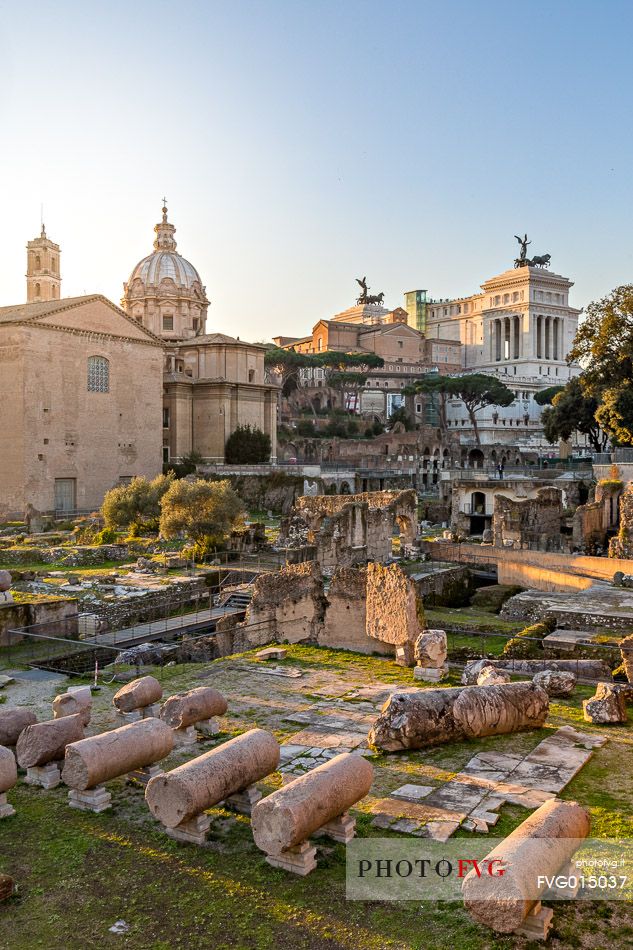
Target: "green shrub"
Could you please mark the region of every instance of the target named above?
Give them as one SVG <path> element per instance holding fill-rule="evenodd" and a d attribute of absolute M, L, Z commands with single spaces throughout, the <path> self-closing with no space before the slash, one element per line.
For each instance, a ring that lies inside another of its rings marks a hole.
<path fill-rule="evenodd" d="M 245 425 L 236 428 L 228 438 L 225 447 L 225 463 L 230 464 L 261 464 L 270 462 L 271 444 L 271 437 L 258 428 Z"/>
<path fill-rule="evenodd" d="M 104 528 L 95 535 L 95 544 L 100 545 L 107 545 L 116 543 L 118 539 L 118 533 L 112 528 Z"/>
<path fill-rule="evenodd" d="M 506 643 L 503 650 L 504 655 L 516 659 L 538 659 L 543 657 L 542 639 L 554 630 L 554 622 L 546 620 L 527 627 Z"/>

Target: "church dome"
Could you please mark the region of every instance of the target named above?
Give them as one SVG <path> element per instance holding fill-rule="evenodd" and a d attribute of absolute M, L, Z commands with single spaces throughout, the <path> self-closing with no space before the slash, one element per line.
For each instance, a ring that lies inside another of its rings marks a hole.
<path fill-rule="evenodd" d="M 194 290 L 197 283 L 198 289 L 202 289 L 202 281 L 195 267 L 188 261 L 175 251 L 161 250 L 152 253 L 139 262 L 134 269 L 129 279 L 130 286 L 138 278 L 146 285 L 158 285 L 165 279 L 171 279 L 180 289 Z"/>
<path fill-rule="evenodd" d="M 205 289 L 199 274 L 195 267 L 177 252 L 174 235 L 176 228 L 167 220 L 167 209 L 164 205 L 162 220 L 154 229 L 156 235 L 153 253 L 142 259 L 133 270 L 125 287 L 125 294 L 136 297 L 145 294 L 149 287 L 160 289 L 161 296 L 172 294 L 180 296 L 193 297 L 206 302 Z"/>
<path fill-rule="evenodd" d="M 124 288 L 124 293 L 121 303 L 128 314 L 140 322 L 155 335 L 171 341 L 189 339 L 205 332 L 208 301 L 205 289 L 197 269 L 176 250 L 175 228 L 167 219 L 167 207 L 163 206 L 162 221 L 155 225 L 154 251 L 139 262 L 134 268 Z"/>

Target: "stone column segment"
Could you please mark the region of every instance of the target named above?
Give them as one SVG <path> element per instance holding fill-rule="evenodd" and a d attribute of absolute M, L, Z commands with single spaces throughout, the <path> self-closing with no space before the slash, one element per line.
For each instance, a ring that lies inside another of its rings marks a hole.
<path fill-rule="evenodd" d="M 17 782 L 17 767 L 14 754 L 10 749 L 0 746 L 0 794 L 5 792 L 13 787 Z"/>
<path fill-rule="evenodd" d="M 464 739 L 499 734 L 505 734 L 542 726 L 548 713 L 549 699 L 544 690 L 530 682 L 483 686 L 471 686 L 398 692 L 391 695 L 383 706 L 379 717 L 369 733 L 369 745 L 384 751 L 421 748 Z"/>
<path fill-rule="evenodd" d="M 464 905 L 471 916 L 478 922 L 500 933 L 511 933 L 516 931 L 547 889 L 547 884 L 538 885 L 538 877 L 556 875 L 568 862 L 590 831 L 590 819 L 588 813 L 576 802 L 551 799 L 542 805 L 479 863 L 484 870 L 480 877 L 474 868 L 465 877 L 462 887 Z M 489 865 L 494 871 L 505 868 L 503 875 L 487 873 Z"/>
<path fill-rule="evenodd" d="M 181 694 L 177 694 L 168 698 L 161 708 L 160 718 L 174 729 L 182 729 L 213 717 L 222 715 L 227 711 L 228 703 L 224 696 L 217 690 L 211 687 L 200 687 Z"/>
<path fill-rule="evenodd" d="M 32 710 L 21 707 L 13 707 L 4 709 L 0 708 L 0 745 L 7 746 L 15 746 L 22 731 L 28 726 L 34 725 L 37 721 L 37 716 Z"/>
<path fill-rule="evenodd" d="M 85 790 L 137 769 L 152 765 L 168 755 L 174 748 L 173 730 L 159 719 L 148 718 L 93 736 L 73 742 L 66 750 L 62 779 L 66 785 L 74 789 Z"/>
<path fill-rule="evenodd" d="M 370 789 L 373 778 L 373 767 L 364 757 L 354 754 L 342 753 L 272 793 L 254 806 L 252 813 L 252 827 L 255 843 L 259 849 L 270 855 L 277 855 L 300 844 L 312 834 L 366 796 Z"/>
<path fill-rule="evenodd" d="M 18 763 L 22 768 L 39 767 L 63 759 L 66 746 L 83 738 L 84 732 L 81 716 L 77 714 L 27 726 L 21 734 L 16 744 L 16 755 Z"/>
<path fill-rule="evenodd" d="M 162 687 L 158 680 L 150 675 L 132 681 L 124 686 L 115 693 L 112 700 L 113 705 L 122 713 L 131 712 L 154 703 L 162 698 Z"/>
<path fill-rule="evenodd" d="M 168 828 L 173 828 L 187 821 L 231 795 L 235 794 L 275 771 L 279 763 L 280 755 L 279 745 L 274 736 L 262 729 L 253 729 L 241 735 L 167 773 L 151 779 L 146 788 L 146 800 L 152 815 Z"/>

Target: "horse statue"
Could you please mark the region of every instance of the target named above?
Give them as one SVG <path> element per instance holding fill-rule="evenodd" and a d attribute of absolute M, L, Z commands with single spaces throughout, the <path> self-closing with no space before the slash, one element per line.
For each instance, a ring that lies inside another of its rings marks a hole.
<path fill-rule="evenodd" d="M 546 268 L 550 266 L 549 265 L 551 258 L 551 254 L 547 254 L 540 256 L 534 256 L 530 263 L 535 266 Z"/>
<path fill-rule="evenodd" d="M 369 295 L 366 300 L 366 304 L 373 304 L 382 305 L 384 298 L 384 291 L 376 295 Z"/>

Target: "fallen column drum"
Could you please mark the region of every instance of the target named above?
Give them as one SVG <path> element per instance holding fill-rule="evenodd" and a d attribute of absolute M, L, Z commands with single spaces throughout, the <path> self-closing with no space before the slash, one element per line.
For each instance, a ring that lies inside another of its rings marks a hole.
<path fill-rule="evenodd" d="M 505 839 L 489 853 L 480 865 L 503 868 L 504 874 L 483 873 L 479 876 L 473 868 L 463 880 L 462 891 L 465 907 L 475 920 L 500 933 L 511 933 L 517 931 L 548 888 L 543 878 L 554 875 L 567 864 L 589 832 L 590 822 L 588 812 L 575 802 L 552 799 L 543 804 Z"/>
<path fill-rule="evenodd" d="M 85 790 L 135 770 L 154 764 L 169 754 L 173 748 L 173 732 L 166 724 L 154 717 L 129 724 L 98 735 L 76 741 L 67 747 L 62 776 L 64 783 L 74 789 Z"/>
<path fill-rule="evenodd" d="M 278 741 L 269 733 L 260 729 L 252 729 L 245 733 L 163 775 L 151 779 L 147 786 L 145 794 L 147 803 L 152 814 L 168 828 L 173 829 L 221 801 L 240 792 L 275 771 L 279 763 L 280 751 Z"/>

